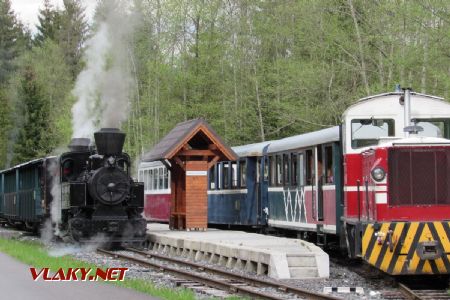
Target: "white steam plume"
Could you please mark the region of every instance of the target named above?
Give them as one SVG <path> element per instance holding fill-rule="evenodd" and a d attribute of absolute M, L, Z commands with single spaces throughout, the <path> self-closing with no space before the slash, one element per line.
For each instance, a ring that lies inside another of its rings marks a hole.
<path fill-rule="evenodd" d="M 51 179 L 50 191 L 52 196 L 52 201 L 50 205 L 50 218 L 46 220 L 41 229 L 41 239 L 46 243 L 50 242 L 55 236 L 60 237 L 61 235 L 60 231 L 61 217 L 61 188 L 60 183 L 59 164 L 57 160 L 53 160 L 47 167 L 47 172 Z"/>
<path fill-rule="evenodd" d="M 128 67 L 128 39 L 133 29 L 134 20 L 129 15 L 123 1 L 104 1 L 105 12 L 100 18 L 95 34 L 88 40 L 85 55 L 86 67 L 77 78 L 73 93 L 77 100 L 72 109 L 73 137 L 91 137 L 93 132 L 100 127 L 120 127 L 121 123 L 127 118 L 129 107 L 129 99 L 131 95 L 131 74 Z"/>

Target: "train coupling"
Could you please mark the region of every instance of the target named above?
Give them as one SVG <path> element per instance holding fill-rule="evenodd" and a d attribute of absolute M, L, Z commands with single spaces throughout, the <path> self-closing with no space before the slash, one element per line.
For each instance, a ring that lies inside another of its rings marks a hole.
<path fill-rule="evenodd" d="M 434 260 L 440 258 L 443 254 L 443 250 L 441 245 L 438 241 L 432 240 L 434 241 L 427 241 L 419 242 L 416 250 L 419 257 L 423 260 Z"/>

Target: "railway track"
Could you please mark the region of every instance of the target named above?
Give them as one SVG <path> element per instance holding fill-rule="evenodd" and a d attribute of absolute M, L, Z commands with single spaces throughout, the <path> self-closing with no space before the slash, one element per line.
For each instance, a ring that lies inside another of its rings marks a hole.
<path fill-rule="evenodd" d="M 448 293 L 446 289 L 412 289 L 404 284 L 398 282 L 398 289 L 394 291 L 386 291 L 381 294 L 383 299 L 394 300 L 441 300 L 450 299 L 450 295 Z"/>
<path fill-rule="evenodd" d="M 320 299 L 318 300 L 341 299 L 329 295 L 313 292 L 273 281 L 255 278 L 209 267 L 195 263 L 131 248 L 125 249 L 134 255 L 128 255 L 101 249 L 96 249 L 100 253 L 139 264 L 143 266 L 158 269 L 179 278 L 176 282 L 178 285 L 195 290 L 204 289 L 202 290 L 215 289 L 210 291 L 212 295 L 220 295 L 221 291 L 224 297 L 235 294 L 260 299 L 276 299 L 276 300 L 297 298 L 304 299 Z M 155 260 L 163 261 L 172 265 L 175 264 L 185 268 L 183 269 L 178 268 L 159 262 L 155 262 Z"/>
<path fill-rule="evenodd" d="M 412 289 L 401 283 L 399 283 L 399 289 L 402 294 L 406 297 L 405 299 L 417 300 L 421 300 L 450 299 L 450 296 L 447 291 L 442 289 L 436 290 L 429 289 L 425 290 L 421 289 L 422 290 Z"/>
<path fill-rule="evenodd" d="M 447 289 L 441 288 L 434 288 L 438 286 L 442 287 L 442 284 L 437 284 L 431 280 L 427 280 L 419 285 L 421 289 L 418 289 L 418 284 L 409 282 L 408 284 L 401 283 L 398 278 L 392 277 L 373 267 L 367 264 L 363 263 L 356 264 L 352 266 L 351 263 L 344 259 L 340 260 L 335 257 L 331 257 L 332 261 L 340 265 L 344 265 L 352 271 L 371 281 L 382 281 L 386 283 L 386 285 L 392 289 L 381 291 L 381 298 L 389 300 L 442 300 L 446 299 L 450 300 L 450 295 L 447 291 Z M 431 287 L 424 289 L 427 285 Z"/>

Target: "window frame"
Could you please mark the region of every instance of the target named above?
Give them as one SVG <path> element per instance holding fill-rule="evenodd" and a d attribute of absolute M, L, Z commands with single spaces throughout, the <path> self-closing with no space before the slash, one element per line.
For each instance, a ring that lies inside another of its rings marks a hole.
<path fill-rule="evenodd" d="M 374 121 L 379 121 L 379 120 L 383 121 L 388 124 L 388 133 L 387 137 L 394 137 L 395 135 L 395 130 L 396 126 L 394 118 L 385 118 L 381 117 L 379 118 L 375 118 L 371 119 L 365 118 L 355 118 L 350 120 L 350 145 L 352 149 L 358 149 L 375 145 L 377 144 L 369 144 L 361 146 L 354 146 L 353 141 L 354 143 L 354 137 L 353 139 L 354 133 L 353 128 L 353 124 L 364 120 L 373 122 Z M 389 122 L 392 122 L 392 128 L 390 127 Z M 360 139 L 363 140 L 373 140 L 371 139 Z M 379 139 L 379 136 L 378 138 L 375 139 Z"/>
<path fill-rule="evenodd" d="M 242 188 L 246 188 L 247 186 L 247 160 L 245 159 L 241 160 L 239 160 L 239 166 L 238 170 L 239 178 L 239 187 Z"/>

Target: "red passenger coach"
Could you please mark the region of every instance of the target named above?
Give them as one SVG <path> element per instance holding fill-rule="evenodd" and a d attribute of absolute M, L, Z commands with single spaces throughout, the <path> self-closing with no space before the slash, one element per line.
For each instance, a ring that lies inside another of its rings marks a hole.
<path fill-rule="evenodd" d="M 139 181 L 144 183 L 145 194 L 144 209 L 144 216 L 148 221 L 168 223 L 170 214 L 171 193 L 170 184 L 170 173 L 164 165 L 158 161 L 153 162 L 142 162 L 139 166 Z"/>

